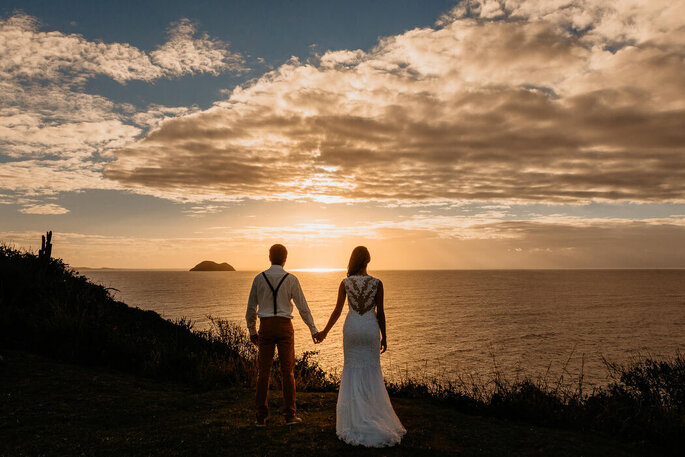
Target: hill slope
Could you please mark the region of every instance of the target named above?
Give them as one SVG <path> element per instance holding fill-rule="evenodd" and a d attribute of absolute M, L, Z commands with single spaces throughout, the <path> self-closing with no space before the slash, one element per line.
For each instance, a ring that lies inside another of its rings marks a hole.
<path fill-rule="evenodd" d="M 320 404 L 320 416 L 302 428 L 302 443 L 282 429 L 272 429 L 266 441 L 250 428 L 253 404 L 251 389 L 255 381 L 256 351 L 244 329 L 225 321 L 212 320 L 213 328 L 197 332 L 187 320 L 171 322 L 152 311 L 144 311 L 114 300 L 106 288 L 92 283 L 57 259 L 43 260 L 0 244 L 0 357 L 0 386 L 0 441 L 16 451 L 0 451 L 0 456 L 54 454 L 41 448 L 31 449 L 33 436 L 37 446 L 62 444 L 62 440 L 80 443 L 92 433 L 102 446 L 90 443 L 85 455 L 109 453 L 109 439 L 131 441 L 157 455 L 158 444 L 171 455 L 184 444 L 169 445 L 179 436 L 186 436 L 198 452 L 215 455 L 221 448 L 205 442 L 210 434 L 227 447 L 226 436 L 236 441 L 244 455 L 281 454 L 292 447 L 312 450 L 319 445 L 336 455 L 349 449 L 336 441 L 332 427 L 337 379 L 321 370 L 310 352 L 296 359 L 295 372 L 298 392 L 303 392 L 299 406 L 308 415 L 308 404 Z M 595 448 L 584 450 L 585 443 L 594 443 L 612 456 L 625 448 L 590 431 L 602 431 L 632 441 L 642 455 L 682 455 L 685 431 L 685 358 L 678 354 L 672 360 L 639 359 L 633 364 L 614 368 L 615 381 L 605 388 L 591 393 L 525 378 L 509 382 L 501 372 L 481 383 L 415 381 L 411 378 L 387 386 L 407 427 L 413 432 L 401 449 L 411 453 L 426 454 L 430 449 L 474 455 L 477 446 L 493 454 L 534 455 L 567 455 L 565 448 L 587 455 L 596 455 Z M 34 363 L 14 364 L 13 352 L 42 354 Z M 235 404 L 215 403 L 227 388 L 239 393 Z M 273 385 L 278 388 L 280 372 L 276 367 L 272 372 Z M 111 455 L 129 454 L 120 444 Z M 96 380 L 113 378 L 98 388 Z M 81 420 L 82 416 L 93 422 L 92 426 Z M 145 416 L 149 424 L 137 420 Z M 197 409 L 197 416 L 186 416 Z M 77 366 L 56 360 L 82 364 Z"/>
<path fill-rule="evenodd" d="M 393 404 L 409 433 L 400 445 L 389 449 L 361 449 L 343 444 L 335 436 L 335 393 L 298 393 L 298 412 L 306 422 L 300 426 L 288 427 L 283 425 L 278 413 L 283 400 L 279 392 L 271 392 L 272 415 L 265 430 L 253 427 L 253 390 L 238 387 L 199 392 L 177 383 L 156 381 L 101 368 L 78 366 L 20 352 L 3 353 L 5 361 L 0 363 L 0 388 L 6 401 L 0 402 L 0 455 L 47 455 L 212 456 L 278 456 L 287 455 L 356 456 L 395 456 L 414 455 L 437 456 L 631 456 L 639 454 L 632 446 L 603 436 L 576 431 L 548 429 L 499 419 L 467 415 L 428 401 L 393 398 Z"/>

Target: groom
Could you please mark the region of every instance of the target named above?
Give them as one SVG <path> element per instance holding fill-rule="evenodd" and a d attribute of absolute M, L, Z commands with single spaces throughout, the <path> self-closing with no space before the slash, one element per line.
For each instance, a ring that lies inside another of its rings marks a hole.
<path fill-rule="evenodd" d="M 268 414 L 267 394 L 275 347 L 277 346 L 282 376 L 284 406 L 283 412 L 287 426 L 303 422 L 296 414 L 294 367 L 294 331 L 292 323 L 293 300 L 300 315 L 309 328 L 315 343 L 319 342 L 319 334 L 297 278 L 283 269 L 287 256 L 287 249 L 282 244 L 274 244 L 269 251 L 271 267 L 254 278 L 248 300 L 246 318 L 251 340 L 258 348 L 258 375 L 256 393 L 256 426 L 264 428 Z M 257 316 L 260 320 L 259 332 L 256 326 Z"/>

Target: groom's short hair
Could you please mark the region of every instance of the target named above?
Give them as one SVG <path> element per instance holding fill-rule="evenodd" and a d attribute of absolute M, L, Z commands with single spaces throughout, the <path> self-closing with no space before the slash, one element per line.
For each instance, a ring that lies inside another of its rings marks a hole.
<path fill-rule="evenodd" d="M 286 247 L 280 244 L 274 244 L 269 251 L 269 257 L 272 264 L 282 265 L 285 261 L 287 257 L 287 251 Z"/>

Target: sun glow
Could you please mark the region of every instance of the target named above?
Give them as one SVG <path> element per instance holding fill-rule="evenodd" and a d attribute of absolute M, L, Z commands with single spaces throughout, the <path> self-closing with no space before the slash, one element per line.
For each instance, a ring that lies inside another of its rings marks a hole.
<path fill-rule="evenodd" d="M 290 271 L 303 272 L 310 272 L 321 273 L 330 272 L 345 271 L 345 269 L 343 268 L 302 268 L 298 269 L 293 269 Z"/>

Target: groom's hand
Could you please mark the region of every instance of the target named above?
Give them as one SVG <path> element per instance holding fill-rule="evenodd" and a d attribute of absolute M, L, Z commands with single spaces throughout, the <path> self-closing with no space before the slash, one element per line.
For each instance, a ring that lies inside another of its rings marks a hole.
<path fill-rule="evenodd" d="M 251 342 L 256 346 L 260 345 L 259 344 L 259 338 L 258 334 L 253 334 L 255 335 L 251 335 L 250 338 Z"/>
<path fill-rule="evenodd" d="M 318 344 L 322 342 L 323 341 L 322 332 L 317 332 L 317 333 L 312 335 L 313 342 L 316 344 Z"/>

